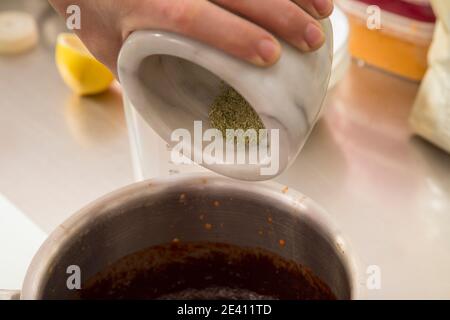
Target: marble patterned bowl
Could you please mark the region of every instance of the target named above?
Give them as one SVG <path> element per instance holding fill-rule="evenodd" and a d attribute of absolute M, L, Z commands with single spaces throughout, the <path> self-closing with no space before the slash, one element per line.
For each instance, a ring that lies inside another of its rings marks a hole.
<path fill-rule="evenodd" d="M 160 31 L 137 31 L 131 34 L 124 44 L 120 53 L 118 64 L 119 77 L 126 96 L 147 123 L 172 147 L 179 142 L 172 142 L 171 136 L 175 129 L 185 128 L 195 137 L 194 121 L 202 121 L 203 130 L 210 128 L 208 116 L 211 103 L 220 91 L 222 81 L 226 82 L 238 91 L 252 106 L 259 115 L 267 129 L 278 129 L 279 137 L 278 150 L 271 145 L 269 154 L 278 154 L 278 170 L 269 174 L 261 174 L 261 169 L 268 166 L 267 159 L 262 159 L 256 164 L 222 164 L 211 161 L 199 164 L 219 174 L 244 180 L 268 180 L 282 173 L 295 159 L 305 142 L 318 117 L 327 90 L 331 72 L 333 52 L 333 40 L 331 24 L 328 19 L 322 22 L 327 39 L 325 45 L 314 53 L 302 53 L 281 40 L 282 56 L 274 66 L 267 68 L 258 67 L 237 59 L 212 47 L 181 35 Z M 186 156 L 197 162 L 193 153 L 203 152 L 192 143 L 192 152 Z"/>

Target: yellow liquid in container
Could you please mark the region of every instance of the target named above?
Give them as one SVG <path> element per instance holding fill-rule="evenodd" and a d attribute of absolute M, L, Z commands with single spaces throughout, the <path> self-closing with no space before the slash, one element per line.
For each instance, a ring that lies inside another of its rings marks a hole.
<path fill-rule="evenodd" d="M 427 55 L 430 44 L 418 44 L 407 41 L 385 33 L 381 30 L 369 30 L 366 25 L 361 23 L 358 18 L 349 16 L 351 29 L 349 46 L 351 54 L 356 58 L 361 59 L 370 64 L 395 74 L 417 81 L 421 80 L 425 74 L 427 67 Z"/>
<path fill-rule="evenodd" d="M 419 81 L 423 78 L 427 69 L 427 54 L 431 43 L 434 25 L 431 23 L 425 23 L 401 17 L 391 13 L 382 12 L 380 16 L 381 20 L 380 28 L 370 29 L 367 24 L 369 17 L 368 5 L 354 1 L 346 0 L 341 0 L 337 2 L 347 14 L 350 24 L 350 34 L 349 47 L 351 55 L 381 69 L 412 80 Z"/>

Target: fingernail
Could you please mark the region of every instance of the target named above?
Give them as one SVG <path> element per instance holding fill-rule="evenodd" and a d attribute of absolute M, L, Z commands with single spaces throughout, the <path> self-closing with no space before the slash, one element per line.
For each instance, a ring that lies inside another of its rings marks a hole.
<path fill-rule="evenodd" d="M 274 62 L 277 58 L 279 54 L 280 48 L 278 44 L 272 40 L 264 39 L 259 42 L 258 46 L 258 50 L 260 58 L 266 63 L 270 63 Z"/>
<path fill-rule="evenodd" d="M 317 12 L 321 15 L 325 15 L 329 14 L 332 9 L 333 5 L 333 3 L 329 0 L 314 0 L 314 6 Z"/>
<path fill-rule="evenodd" d="M 313 23 L 309 23 L 306 28 L 304 36 L 306 41 L 308 45 L 311 49 L 315 49 L 319 47 L 323 44 L 324 40 L 324 34 L 321 29 L 317 25 Z"/>

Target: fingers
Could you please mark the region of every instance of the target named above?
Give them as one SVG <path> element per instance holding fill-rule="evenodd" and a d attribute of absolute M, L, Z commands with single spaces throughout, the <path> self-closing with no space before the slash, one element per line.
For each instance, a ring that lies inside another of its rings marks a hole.
<path fill-rule="evenodd" d="M 312 16 L 317 19 L 322 19 L 328 17 L 332 12 L 334 7 L 333 2 L 332 0 L 292 0 Z"/>
<path fill-rule="evenodd" d="M 126 23 L 133 26 L 128 29 L 128 33 L 135 30 L 157 28 L 182 34 L 208 44 L 224 51 L 232 55 L 260 66 L 266 66 L 275 63 L 279 58 L 281 49 L 280 45 L 271 33 L 256 25 L 208 1 L 188 0 L 153 0 L 152 6 L 146 5 L 140 6 L 145 13 L 133 16 L 134 21 Z"/>
<path fill-rule="evenodd" d="M 306 52 L 315 50 L 322 46 L 325 40 L 325 36 L 320 24 L 317 20 L 325 17 L 332 12 L 333 5 L 332 0 L 214 0 L 210 1 L 198 0 L 128 0 L 121 5 L 128 3 L 126 18 L 121 20 L 121 28 L 124 38 L 131 32 L 141 29 L 161 29 L 182 34 L 213 46 L 239 58 L 261 66 L 273 65 L 279 58 L 281 49 L 280 45 L 273 35 L 277 35 L 301 50 Z"/>
<path fill-rule="evenodd" d="M 318 49 L 325 42 L 325 37 L 321 27 L 318 21 L 292 1 L 288 0 L 213 0 L 218 4 L 254 22 L 269 31 L 274 33 L 301 50 L 306 52 Z M 310 11 L 314 11 L 312 4 L 312 0 L 299 0 L 299 2 L 308 3 Z"/>

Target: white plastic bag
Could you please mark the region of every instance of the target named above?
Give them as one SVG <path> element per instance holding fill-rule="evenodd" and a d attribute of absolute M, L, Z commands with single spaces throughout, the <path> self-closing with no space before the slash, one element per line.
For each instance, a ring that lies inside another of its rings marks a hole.
<path fill-rule="evenodd" d="M 450 153 L 450 0 L 431 0 L 433 8 L 438 18 L 432 45 L 430 49 L 428 58 L 429 62 L 429 67 L 420 89 L 410 118 L 410 122 L 414 132 Z"/>

